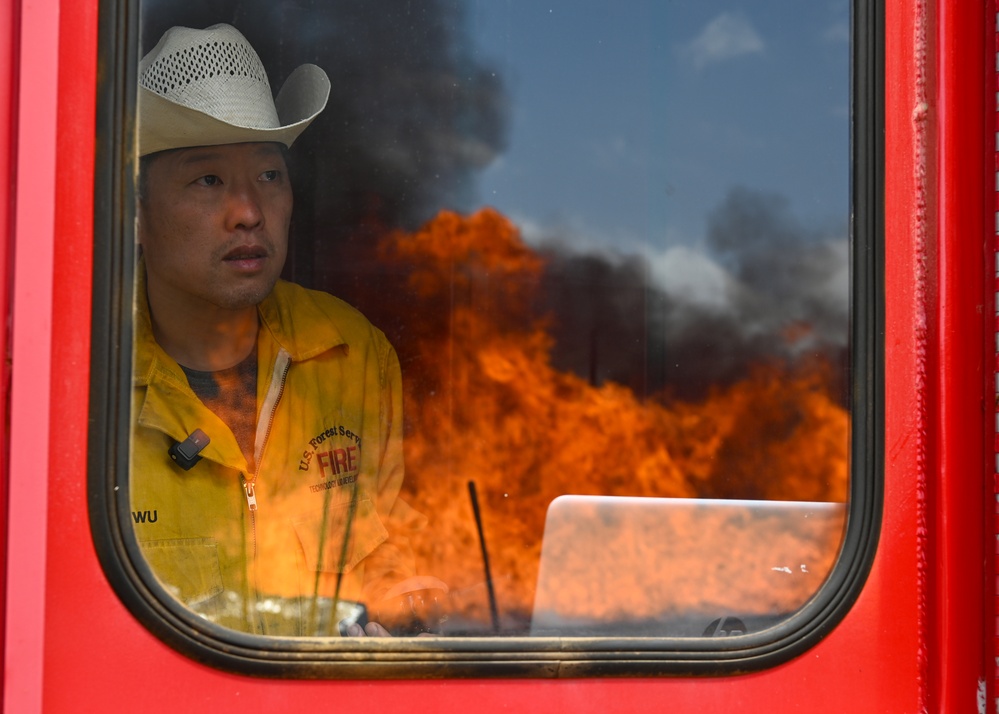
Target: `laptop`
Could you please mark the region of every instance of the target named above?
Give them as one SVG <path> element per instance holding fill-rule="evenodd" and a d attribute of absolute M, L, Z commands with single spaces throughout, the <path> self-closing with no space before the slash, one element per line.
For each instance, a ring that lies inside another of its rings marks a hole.
<path fill-rule="evenodd" d="M 696 637 L 746 634 L 771 627 L 794 613 L 815 594 L 833 568 L 841 546 L 845 522 L 845 503 L 621 497 L 570 495 L 557 498 L 548 507 L 531 623 L 532 636 L 615 636 Z"/>

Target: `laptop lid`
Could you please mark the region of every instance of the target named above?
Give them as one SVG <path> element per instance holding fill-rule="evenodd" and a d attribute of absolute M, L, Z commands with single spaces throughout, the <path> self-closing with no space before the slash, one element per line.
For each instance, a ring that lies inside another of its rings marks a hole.
<path fill-rule="evenodd" d="M 691 637 L 732 635 L 763 630 L 790 616 L 814 595 L 833 567 L 840 548 L 846 518 L 843 503 L 584 496 L 560 496 L 550 504 L 546 518 L 530 634 L 542 636 L 628 636 Z"/>

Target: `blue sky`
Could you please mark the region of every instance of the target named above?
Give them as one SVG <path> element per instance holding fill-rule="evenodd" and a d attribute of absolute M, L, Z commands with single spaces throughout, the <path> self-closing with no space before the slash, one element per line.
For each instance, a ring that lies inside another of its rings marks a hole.
<path fill-rule="evenodd" d="M 511 98 L 509 148 L 480 175 L 478 193 L 482 204 L 495 206 L 516 221 L 529 239 L 559 238 L 581 249 L 644 254 L 653 262 L 671 255 L 673 268 L 662 267 L 661 277 L 678 270 L 680 253 L 703 263 L 703 270 L 718 270 L 704 246 L 706 218 L 735 186 L 786 197 L 791 214 L 811 231 L 845 238 L 849 177 L 849 7 L 847 2 L 703 2 L 639 0 L 625 4 L 609 0 L 471 0 L 468 15 L 476 56 L 502 75 Z M 682 281 L 684 268 L 674 278 Z"/>

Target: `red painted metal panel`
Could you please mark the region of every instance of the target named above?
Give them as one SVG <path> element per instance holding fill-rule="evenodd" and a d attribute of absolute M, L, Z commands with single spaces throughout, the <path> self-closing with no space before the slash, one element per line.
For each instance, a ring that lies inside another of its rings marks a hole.
<path fill-rule="evenodd" d="M 986 629 L 986 671 L 992 668 L 985 702 L 996 702 L 999 691 L 999 622 L 996 618 L 999 611 L 999 583 L 995 580 L 999 574 L 999 302 L 996 298 L 999 291 L 999 147 L 994 138 L 999 129 L 999 41 L 999 28 L 995 24 L 996 11 L 995 2 L 988 2 L 986 12 L 990 22 L 985 23 L 989 38 L 986 55 L 994 62 L 984 94 L 992 101 L 986 101 L 986 111 L 991 117 L 991 140 L 985 143 L 992 151 L 994 160 L 986 179 L 994 182 L 993 203 L 991 215 L 993 236 L 992 250 L 990 256 L 994 278 L 992 288 L 993 308 L 990 313 L 993 317 L 992 344 L 995 360 L 983 393 L 994 396 L 993 444 L 986 460 L 994 470 L 991 487 L 986 489 L 984 500 L 987 514 L 992 516 L 986 520 L 985 545 L 987 558 L 986 579 L 989 586 L 985 595 L 990 595 L 985 604 L 985 621 L 993 625 Z"/>
<path fill-rule="evenodd" d="M 926 625 L 924 597 L 928 572 L 925 559 L 925 501 L 927 465 L 926 453 L 929 445 L 926 360 L 929 293 L 925 264 L 929 256 L 929 210 L 927 156 L 930 131 L 927 66 L 929 13 L 925 2 L 886 4 L 885 88 L 885 254 L 885 510 L 877 568 L 889 578 L 899 578 L 911 595 L 896 603 L 900 619 L 897 625 L 914 635 L 902 647 L 910 648 L 913 657 L 912 696 L 896 707 L 902 711 L 920 711 L 926 709 Z M 876 614 L 866 625 L 882 637 L 885 625 Z M 881 601 L 882 617 L 891 610 L 892 604 L 888 598 Z"/>
<path fill-rule="evenodd" d="M 984 686 L 985 574 L 983 495 L 990 470 L 983 458 L 987 448 L 986 423 L 990 420 L 983 401 L 984 366 L 991 364 L 985 337 L 990 326 L 991 299 L 986 282 L 985 248 L 989 245 L 986 220 L 989 203 L 985 180 L 991 156 L 984 148 L 989 126 L 984 92 L 989 58 L 986 54 L 986 7 L 968 3 L 940 3 L 937 33 L 938 180 L 937 191 L 939 245 L 937 279 L 939 283 L 938 330 L 933 358 L 938 388 L 931 393 L 939 402 L 930 509 L 934 516 L 933 545 L 930 556 L 935 577 L 929 613 L 935 625 L 930 632 L 931 668 L 931 711 L 973 711 L 979 687 Z"/>
<path fill-rule="evenodd" d="M 980 613 L 956 614 L 969 600 L 954 600 L 975 579 L 965 571 L 970 556 L 959 551 L 976 527 L 966 523 L 973 482 L 980 479 L 982 446 L 982 419 L 971 416 L 970 377 L 947 383 L 955 369 L 982 372 L 981 317 L 972 317 L 982 300 L 967 283 L 980 287 L 981 262 L 950 240 L 954 232 L 974 237 L 974 219 L 948 213 L 938 234 L 932 207 L 938 193 L 933 171 L 966 171 L 971 144 L 943 135 L 940 164 L 936 164 L 931 100 L 935 95 L 927 52 L 936 28 L 922 2 L 889 2 L 887 29 L 886 345 L 885 512 L 879 552 L 866 587 L 846 620 L 813 650 L 774 670 L 737 677 L 693 679 L 536 681 L 281 682 L 221 673 L 192 662 L 164 646 L 132 619 L 107 585 L 93 552 L 86 515 L 86 438 L 89 266 L 91 227 L 94 91 L 96 72 L 96 9 L 88 3 L 63 0 L 59 51 L 44 42 L 35 49 L 40 74 L 58 57 L 58 152 L 55 218 L 49 232 L 59 237 L 48 264 L 58 277 L 36 309 L 55 301 L 51 330 L 51 364 L 36 365 L 34 380 L 45 378 L 41 408 L 15 399 L 15 418 L 45 411 L 45 437 L 28 442 L 44 451 L 40 466 L 13 473 L 18 482 L 44 481 L 48 461 L 48 486 L 18 492 L 17 538 L 33 553 L 44 542 L 44 577 L 11 579 L 10 600 L 44 647 L 41 689 L 34 678 L 20 684 L 21 701 L 5 692 L 7 711 L 76 712 L 83 702 L 100 711 L 190 711 L 241 712 L 327 708 L 451 712 L 548 711 L 699 711 L 916 712 L 941 707 L 972 711 L 981 657 L 956 652 L 982 632 Z M 939 181 L 939 194 L 981 217 L 983 186 L 973 178 Z M 940 72 L 957 98 L 945 111 L 956 111 L 969 99 L 946 63 L 966 61 L 973 49 L 957 44 L 941 55 Z M 43 207 L 53 199 L 43 184 L 26 183 L 24 200 Z M 975 26 L 984 20 L 960 13 L 942 18 L 940 27 Z M 979 658 L 968 672 L 959 672 L 945 659 L 953 654 L 959 663 Z M 56 16 L 56 0 L 35 1 Z M 933 486 L 938 473 L 947 477 L 940 489 Z M 927 395 L 938 392 L 942 400 L 940 408 Z M 962 630 L 980 618 L 971 635 Z M 15 708 L 23 700 L 34 708 Z M 22 651 L 34 657 L 29 642 Z"/>
<path fill-rule="evenodd" d="M 114 711 L 141 705 L 145 711 L 205 710 L 246 712 L 278 707 L 287 710 L 335 702 L 344 708 L 365 707 L 385 711 L 465 711 L 472 701 L 479 712 L 552 710 L 580 711 L 772 711 L 918 711 L 921 699 L 912 684 L 917 674 L 918 633 L 911 625 L 918 599 L 914 577 L 917 553 L 912 474 L 922 467 L 908 438 L 908 423 L 889 431 L 895 446 L 889 471 L 889 499 L 898 506 L 885 518 L 886 543 L 870 581 L 854 612 L 825 642 L 802 657 L 771 672 L 728 678 L 649 680 L 381 682 L 273 682 L 219 673 L 192 663 L 163 646 L 131 619 L 108 588 L 89 548 L 50 551 L 45 704 L 52 711 L 72 711 L 81 699 L 102 701 L 106 710 Z M 50 538 L 58 532 L 62 543 L 88 543 L 87 524 L 80 517 L 84 495 L 84 476 L 81 463 L 69 468 L 50 493 Z M 893 331 L 899 375 L 891 386 L 902 402 L 913 399 L 912 364 L 915 360 L 913 314 L 906 301 Z M 905 294 L 912 282 L 911 225 L 894 226 L 891 289 Z M 904 91 L 915 84 L 908 63 L 911 35 L 896 38 L 896 79 Z M 892 106 L 905 119 L 892 128 L 901 142 L 911 142 L 910 97 L 897 96 Z M 893 171 L 913 177 L 913 152 L 904 149 L 890 159 Z M 63 82 L 87 87 L 86 65 L 63 65 Z M 71 196 L 74 173 L 60 165 L 60 216 Z M 85 327 L 76 321 L 57 324 L 72 344 L 86 342 Z M 913 190 L 894 193 L 892 206 L 902 215 L 912 215 Z M 81 96 L 60 116 L 76 116 L 89 111 L 94 98 Z M 72 431 L 58 447 L 76 453 L 82 448 L 83 436 Z M 71 153 L 88 151 L 82 138 L 66 148 L 62 161 L 75 162 Z M 82 32 L 75 56 L 94 51 Z M 74 27 L 92 27 L 93 17 L 76 17 Z M 891 27 L 912 27 L 910 17 L 904 13 Z M 79 290 L 86 289 L 85 278 L 66 276 Z M 77 413 L 84 399 L 63 404 Z M 896 402 L 894 407 L 907 417 L 910 412 Z M 87 236 L 74 234 L 73 241 L 86 242 Z M 69 355 L 56 355 L 57 365 Z"/>
<path fill-rule="evenodd" d="M 8 463 L 8 414 L 10 375 L 8 365 L 9 332 L 7 327 L 10 305 L 9 292 L 11 284 L 9 272 L 13 240 L 13 230 L 10 198 L 14 189 L 15 105 L 14 96 L 17 70 L 15 37 L 16 29 L 16 9 L 14 1 L 0 3 L 0 72 L 0 196 L 5 197 L 0 202 L 0 315 L 4 321 L 0 325 L 0 662 L 3 662 L 3 639 L 6 609 L 5 602 Z"/>
<path fill-rule="evenodd" d="M 43 648 L 46 549 L 47 489 L 50 419 L 49 398 L 51 379 L 52 254 L 54 249 L 55 181 L 56 153 L 55 149 L 57 93 L 58 4 L 50 3 L 25 3 L 20 10 L 18 47 L 19 55 L 16 184 L 14 226 L 15 254 L 13 284 L 11 417 L 5 651 L 5 712 L 41 712 L 41 684 L 43 680 Z"/>
<path fill-rule="evenodd" d="M 986 9 L 990 22 L 986 22 L 986 30 L 989 35 L 986 54 L 993 62 L 985 88 L 986 111 L 990 116 L 992 133 L 985 146 L 992 149 L 993 161 L 987 180 L 993 181 L 993 203 L 990 215 L 993 240 L 991 253 L 987 257 L 986 273 L 990 258 L 994 278 L 991 289 L 993 304 L 991 314 L 993 319 L 992 344 L 994 351 L 993 368 L 986 383 L 984 394 L 993 396 L 993 442 L 986 461 L 994 470 L 991 487 L 985 490 L 984 499 L 987 514 L 985 536 L 987 597 L 985 604 L 985 621 L 993 625 L 986 629 L 986 671 L 991 670 L 985 702 L 996 702 L 999 691 L 999 622 L 996 618 L 999 611 L 999 583 L 995 580 L 999 574 L 999 301 L 996 296 L 999 291 L 999 147 L 994 138 L 999 128 L 999 29 L 995 24 L 996 7 L 994 2 L 989 2 Z"/>

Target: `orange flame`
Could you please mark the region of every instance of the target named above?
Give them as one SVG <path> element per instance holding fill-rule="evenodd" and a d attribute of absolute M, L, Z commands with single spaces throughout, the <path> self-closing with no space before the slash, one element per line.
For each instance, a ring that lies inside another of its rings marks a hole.
<path fill-rule="evenodd" d="M 402 350 L 406 423 L 407 500 L 430 518 L 430 525 L 415 544 L 422 570 L 450 582 L 455 617 L 484 624 L 489 618 L 478 537 L 466 489 L 473 480 L 481 497 L 485 532 L 499 606 L 508 619 L 525 618 L 531 610 L 547 504 L 567 493 L 667 497 L 719 497 L 844 501 L 847 487 L 848 414 L 827 393 L 828 368 L 818 363 L 797 371 L 776 365 L 758 365 L 744 382 L 715 390 L 702 404 L 641 400 L 627 388 L 611 383 L 596 387 L 575 375 L 554 370 L 549 361 L 550 340 L 544 321 L 525 317 L 545 267 L 541 258 L 523 243 L 516 228 L 496 211 L 486 209 L 468 217 L 445 212 L 416 233 L 390 235 L 381 247 L 381 259 L 394 266 L 406 266 L 408 288 L 415 300 L 403 326 L 408 350 Z"/>

